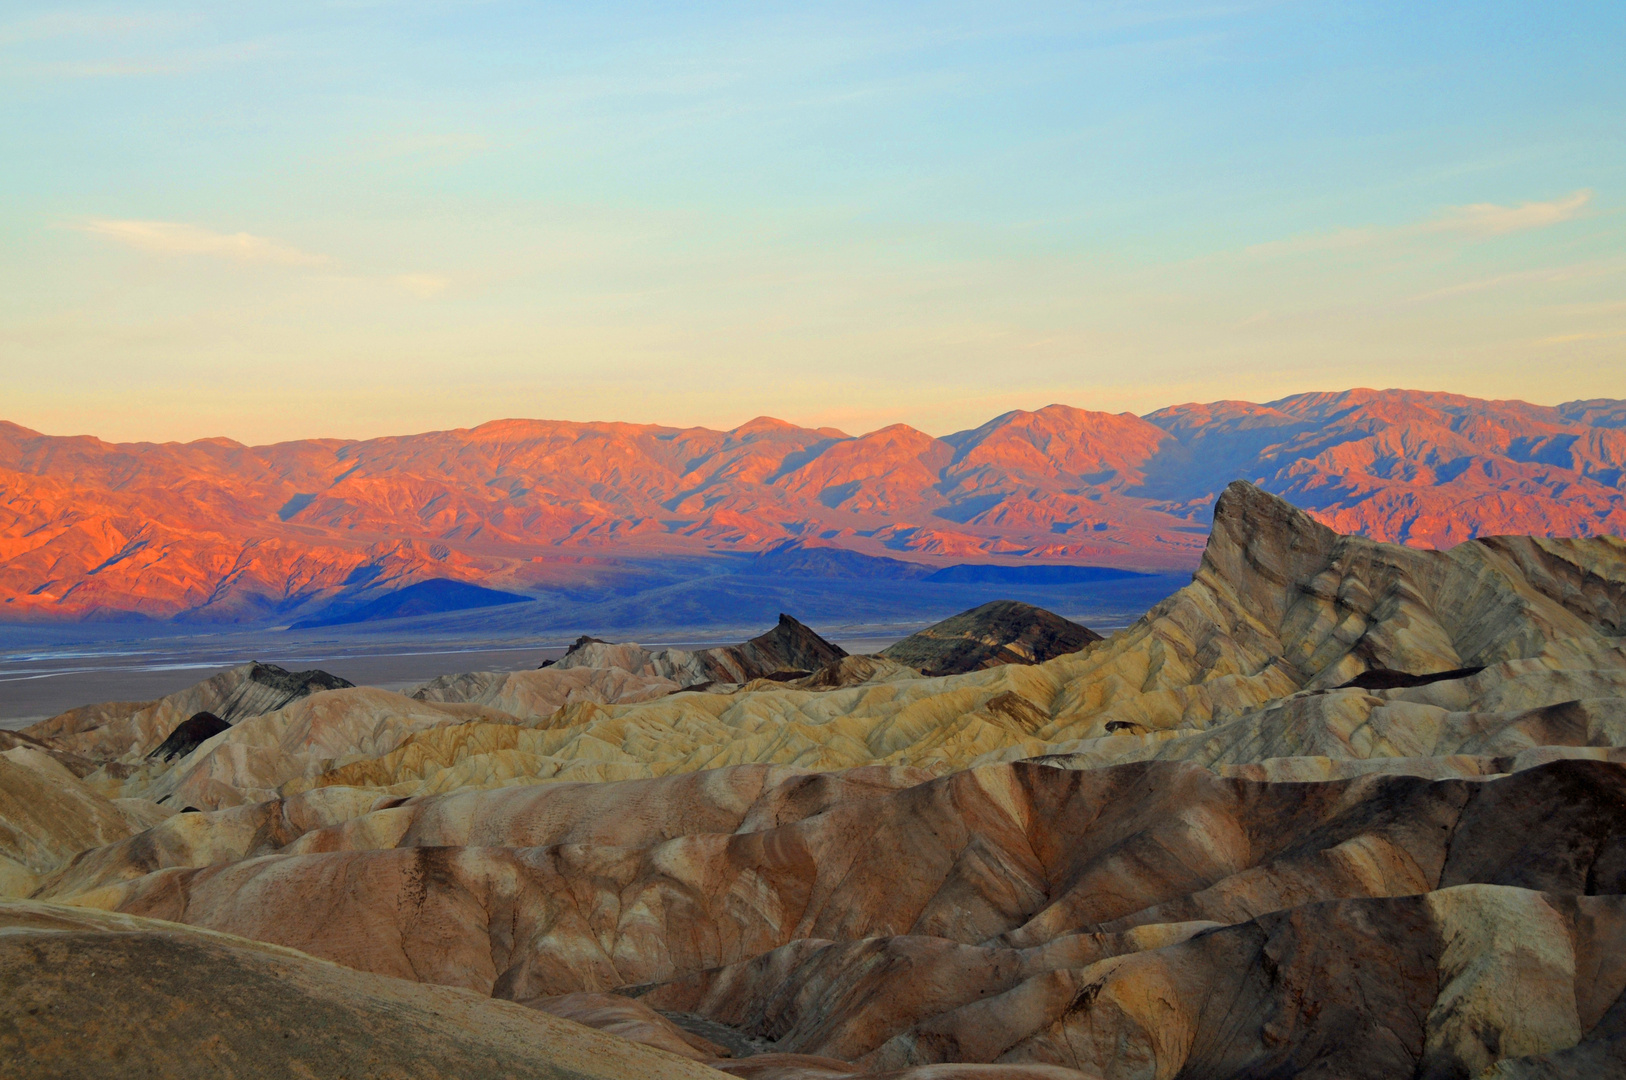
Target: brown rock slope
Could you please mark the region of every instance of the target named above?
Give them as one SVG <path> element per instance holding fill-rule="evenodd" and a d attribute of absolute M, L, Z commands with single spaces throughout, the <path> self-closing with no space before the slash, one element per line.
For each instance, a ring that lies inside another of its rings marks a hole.
<path fill-rule="evenodd" d="M 681 688 L 672 678 L 606 663 L 601 666 L 560 667 L 556 665 L 533 671 L 464 673 L 439 677 L 413 690 L 409 696 L 417 700 L 436 703 L 481 705 L 521 718 L 545 719 L 567 704 L 583 702 L 635 702 L 663 697 Z"/>
<path fill-rule="evenodd" d="M 958 674 L 1008 664 L 1034 664 L 1077 651 L 1102 637 L 1089 629 L 1040 608 L 1017 601 L 1005 600 L 991 602 L 941 621 L 887 647 L 880 656 L 911 667 L 929 676 Z"/>
<path fill-rule="evenodd" d="M 419 701 L 372 687 L 340 689 L 302 697 L 276 711 L 244 719 L 179 758 L 140 757 L 134 764 L 116 760 L 86 777 L 86 782 L 123 797 L 138 797 L 182 808 L 212 809 L 271 799 L 290 785 L 312 783 L 330 771 L 355 762 L 369 762 L 398 749 L 416 733 L 467 728 L 472 720 L 485 729 L 515 730 L 518 718 L 489 706 Z"/>
<path fill-rule="evenodd" d="M 139 833 L 167 817 L 171 811 L 152 803 L 133 799 L 109 800 L 44 752 L 23 745 L 0 753 L 0 896 L 26 896 L 38 886 L 40 877 L 53 871 L 80 851 L 107 845 Z"/>
<path fill-rule="evenodd" d="M 935 1062 L 1041 1063 L 1103 1075 L 1311 1075 L 1337 1064 L 1340 1075 L 1393 1076 L 1400 1061 L 1425 1074 L 1472 1075 L 1496 1061 L 1611 1040 L 1626 1003 L 1626 766 L 1570 760 L 1482 782 L 1380 776 L 1305 785 L 1225 779 L 1188 764 L 1146 763 L 1082 772 L 1038 764 L 992 765 L 909 786 L 897 772 L 799 776 L 755 767 L 618 785 L 517 788 L 423 799 L 308 832 L 266 857 L 150 873 L 78 893 L 74 901 L 284 944 L 361 969 L 519 999 L 624 988 L 653 1008 L 700 1015 L 770 1042 L 773 1050 L 835 1058 L 876 1073 Z"/>
<path fill-rule="evenodd" d="M 710 684 L 742 684 L 755 679 L 811 674 L 842 659 L 847 653 L 789 615 L 781 613 L 776 627 L 738 646 L 725 646 L 693 651 L 670 648 L 648 650 L 636 645 L 614 644 L 585 638 L 577 642 L 553 668 L 615 667 L 670 679 L 687 688 Z"/>
<path fill-rule="evenodd" d="M 417 700 L 488 705 L 519 717 L 543 719 L 566 704 L 578 702 L 634 702 L 661 697 L 678 689 L 696 689 L 718 684 L 736 685 L 763 678 L 785 681 L 819 672 L 848 655 L 790 616 L 781 614 L 775 628 L 742 644 L 692 651 L 668 647 L 649 649 L 635 643 L 611 643 L 583 636 L 557 662 L 548 662 L 536 671 L 484 672 L 441 676 L 412 691 Z"/>
<path fill-rule="evenodd" d="M 0 902 L 0 1070 L 10 1077 L 86 1078 L 116 1076 L 192 1078 L 333 1077 L 428 1080 L 479 1077 L 534 1078 L 538 1080 L 701 1080 L 721 1075 L 700 1064 L 516 1005 L 446 988 L 369 975 L 272 946 L 165 923 L 43 904 Z"/>
<path fill-rule="evenodd" d="M 139 758 L 156 749 L 183 723 L 204 711 L 229 724 L 274 711 L 313 693 L 352 686 L 348 681 L 319 670 L 292 672 L 275 665 L 252 662 L 236 666 L 194 686 L 154 702 L 93 705 L 71 710 L 28 728 L 26 733 L 64 750 L 102 759 Z"/>

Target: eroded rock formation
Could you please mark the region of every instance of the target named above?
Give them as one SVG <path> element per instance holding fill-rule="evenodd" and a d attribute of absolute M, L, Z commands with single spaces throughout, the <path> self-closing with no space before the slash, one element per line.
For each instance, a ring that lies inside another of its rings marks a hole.
<path fill-rule="evenodd" d="M 775 628 L 738 646 L 724 646 L 692 651 L 673 648 L 646 649 L 634 644 L 615 644 L 588 638 L 578 641 L 561 660 L 549 666 L 556 669 L 589 668 L 617 668 L 643 675 L 670 679 L 682 688 L 721 684 L 743 684 L 759 678 L 784 678 L 809 675 L 843 659 L 847 654 L 789 615 L 781 613 Z"/>
<path fill-rule="evenodd" d="M 184 725 L 204 711 L 228 725 L 277 710 L 314 693 L 353 686 L 348 681 L 319 670 L 291 672 L 276 665 L 253 662 L 236 666 L 186 690 L 152 702 L 93 705 L 71 710 L 33 726 L 27 733 L 62 749 L 105 760 L 146 756 Z"/>
<path fill-rule="evenodd" d="M 1099 634 L 1045 610 L 1018 601 L 1006 600 L 991 602 L 938 622 L 888 647 L 879 655 L 932 676 L 958 674 L 1006 664 L 1034 664 L 1077 651 L 1092 642 L 1102 640 Z"/>
<path fill-rule="evenodd" d="M 1616 1075 L 1626 1052 L 1626 543 L 1497 537 L 1430 552 L 1339 535 L 1255 486 L 1227 488 L 1195 579 L 1128 630 L 1045 661 L 932 678 L 879 658 L 839 657 L 812 674 L 688 690 L 635 647 L 585 643 L 572 660 L 507 683 L 447 680 L 416 698 L 354 687 L 315 693 L 235 724 L 172 760 L 129 756 L 159 743 L 126 719 L 56 721 L 0 760 L 0 815 L 13 886 L 44 900 L 273 942 L 360 972 L 518 1002 L 665 1049 L 686 1066 L 765 1080 L 951 1076 L 1009 1080 L 1152 1077 L 1539 1077 Z M 53 756 L 101 747 L 104 763 L 79 777 Z M 568 677 L 591 701 L 537 688 Z"/>

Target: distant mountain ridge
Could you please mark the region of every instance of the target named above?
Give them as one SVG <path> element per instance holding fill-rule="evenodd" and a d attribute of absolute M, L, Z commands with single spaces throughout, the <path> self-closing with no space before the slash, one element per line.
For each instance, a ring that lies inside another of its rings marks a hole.
<path fill-rule="evenodd" d="M 1214 499 L 1231 479 L 1249 478 L 1341 531 L 1420 546 L 1448 546 L 1483 534 L 1524 533 L 1565 537 L 1626 533 L 1626 402 L 1602 399 L 1547 406 L 1402 390 L 1302 394 L 1268 403 L 1222 402 L 1173 406 L 1141 417 L 1056 406 L 1004 414 L 977 428 L 938 438 L 899 424 L 857 437 L 760 418 L 732 430 L 508 419 L 471 428 L 362 441 L 306 440 L 253 448 L 219 438 L 183 444 L 111 444 L 89 437 L 52 437 L 0 421 L 0 621 L 138 615 L 248 623 L 308 619 L 336 604 L 356 608 L 423 581 L 458 581 L 518 594 L 566 585 L 626 559 L 758 555 L 762 571 L 832 577 L 932 573 L 959 562 L 1181 571 L 1199 561 Z"/>

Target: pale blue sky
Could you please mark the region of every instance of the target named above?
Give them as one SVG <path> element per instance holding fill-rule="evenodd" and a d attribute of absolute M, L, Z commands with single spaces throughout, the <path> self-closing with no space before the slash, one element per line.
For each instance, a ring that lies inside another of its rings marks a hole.
<path fill-rule="evenodd" d="M 131 438 L 358 436 L 466 425 L 512 415 L 731 425 L 761 413 L 861 430 L 900 420 L 940 433 L 1051 400 L 1115 410 L 1363 385 L 1401 385 L 1543 401 L 1626 392 L 1626 5 L 1234 3 L 1230 4 L 546 5 L 489 3 L 39 4 L 11 0 L 0 22 L 0 417 L 49 431 Z"/>

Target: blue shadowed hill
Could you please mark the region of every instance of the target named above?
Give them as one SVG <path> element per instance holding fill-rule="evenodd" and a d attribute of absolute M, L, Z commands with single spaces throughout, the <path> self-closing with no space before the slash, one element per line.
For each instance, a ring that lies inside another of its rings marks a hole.
<path fill-rule="evenodd" d="M 292 624 L 290 629 L 302 629 L 351 624 L 533 602 L 531 597 L 482 587 L 449 579 L 433 579 L 411 585 L 357 607 L 335 611 L 330 609 L 310 618 Z"/>

